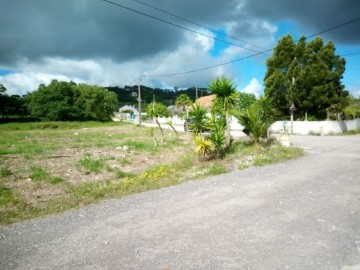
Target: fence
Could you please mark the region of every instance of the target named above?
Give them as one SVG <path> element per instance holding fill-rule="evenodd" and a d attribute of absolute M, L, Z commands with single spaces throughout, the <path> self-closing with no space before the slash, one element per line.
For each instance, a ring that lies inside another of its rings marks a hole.
<path fill-rule="evenodd" d="M 328 135 L 329 134 L 339 134 L 343 133 L 347 131 L 360 129 L 360 118 L 352 120 L 326 121 L 293 121 L 293 134 L 303 135 L 312 134 Z M 271 127 L 271 133 L 286 133 L 291 134 L 291 121 L 276 121 Z"/>

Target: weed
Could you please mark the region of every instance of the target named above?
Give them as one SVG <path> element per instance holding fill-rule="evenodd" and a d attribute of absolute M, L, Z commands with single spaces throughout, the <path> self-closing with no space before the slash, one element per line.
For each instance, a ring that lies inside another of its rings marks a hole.
<path fill-rule="evenodd" d="M 304 153 L 303 149 L 299 148 L 292 148 L 286 147 L 279 145 L 275 145 L 271 147 L 266 149 L 265 149 L 260 153 L 254 157 L 254 165 L 257 166 L 262 166 L 275 163 L 295 158 L 300 156 Z"/>
<path fill-rule="evenodd" d="M 99 173 L 105 166 L 106 165 L 105 160 L 101 159 L 92 159 L 91 157 L 87 156 L 84 157 L 84 158 L 78 161 L 77 166 L 77 167 L 81 167 L 85 169 L 90 172 Z"/>
<path fill-rule="evenodd" d="M 30 176 L 29 176 L 31 180 L 37 183 L 46 182 L 52 185 L 56 185 L 62 183 L 63 181 L 63 179 L 59 177 L 54 177 L 42 167 L 32 167 L 31 170 Z"/>
<path fill-rule="evenodd" d="M 360 134 L 360 129 L 355 129 L 357 130 L 349 130 L 343 133 L 343 135 L 353 135 Z"/>
<path fill-rule="evenodd" d="M 0 206 L 3 206 L 12 203 L 16 200 L 16 197 L 13 192 L 10 188 L 2 187 L 0 187 Z"/>
<path fill-rule="evenodd" d="M 0 171 L 0 177 L 7 177 L 12 175 L 13 174 L 11 170 L 10 169 L 5 167 L 6 168 L 1 168 Z"/>
<path fill-rule="evenodd" d="M 213 163 L 209 166 L 208 171 L 208 175 L 217 175 L 222 174 L 227 172 L 227 170 L 222 164 L 214 163 Z"/>
<path fill-rule="evenodd" d="M 31 172 L 29 176 L 31 180 L 38 183 L 39 182 L 46 181 L 50 176 L 50 174 L 44 169 L 40 167 L 33 167 L 32 169 L 31 167 Z"/>
<path fill-rule="evenodd" d="M 48 183 L 53 184 L 51 185 L 56 185 L 64 182 L 64 180 L 62 178 L 58 177 L 52 177 L 48 179 Z"/>
<path fill-rule="evenodd" d="M 135 175 L 130 173 L 126 173 L 120 170 L 117 170 L 115 174 L 117 179 L 119 179 L 127 177 L 134 177 Z"/>

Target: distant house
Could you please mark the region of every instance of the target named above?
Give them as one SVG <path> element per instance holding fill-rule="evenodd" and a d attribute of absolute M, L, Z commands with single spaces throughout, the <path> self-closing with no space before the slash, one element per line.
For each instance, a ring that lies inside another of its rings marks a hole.
<path fill-rule="evenodd" d="M 200 105 L 206 109 L 209 110 L 212 108 L 212 104 L 214 99 L 216 98 L 216 94 L 211 94 L 213 95 L 210 95 L 198 98 L 195 102 L 196 103 Z"/>
<path fill-rule="evenodd" d="M 133 106 L 125 105 L 119 109 L 119 114 L 121 119 L 130 121 L 134 121 L 138 119 L 138 110 Z"/>

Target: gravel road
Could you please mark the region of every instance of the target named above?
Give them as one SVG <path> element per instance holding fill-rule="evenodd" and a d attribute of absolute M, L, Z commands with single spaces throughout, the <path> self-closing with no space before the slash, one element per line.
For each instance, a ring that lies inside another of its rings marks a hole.
<path fill-rule="evenodd" d="M 0 269 L 157 269 L 161 270 L 184 269 L 253 269 L 360 270 L 360 136 L 332 136 L 326 137 L 290 136 L 291 143 L 302 146 L 308 151 L 304 157 L 284 163 L 234 172 L 187 183 L 177 186 L 126 197 L 118 200 L 111 200 L 61 214 L 18 223 L 10 226 L 0 227 Z"/>

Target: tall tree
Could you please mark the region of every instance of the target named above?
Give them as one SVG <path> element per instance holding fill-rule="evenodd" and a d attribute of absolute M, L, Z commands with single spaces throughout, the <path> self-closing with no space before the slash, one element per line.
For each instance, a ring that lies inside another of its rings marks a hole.
<path fill-rule="evenodd" d="M 117 110 L 118 106 L 116 95 L 100 87 L 83 84 L 78 85 L 73 82 L 60 82 L 54 79 L 48 86 L 41 84 L 37 90 L 31 93 L 27 94 L 25 98 L 27 105 L 32 117 L 48 120 L 58 121 L 65 120 L 92 120 L 105 121 L 109 120 L 113 112 Z"/>
<path fill-rule="evenodd" d="M 231 80 L 225 76 L 221 76 L 212 80 L 210 83 L 209 88 L 212 94 L 214 94 L 217 96 L 213 102 L 213 109 L 224 112 L 226 119 L 226 147 L 230 146 L 231 137 L 230 130 L 230 111 L 235 107 L 237 100 L 236 88 Z"/>
<path fill-rule="evenodd" d="M 61 120 L 71 120 L 76 119 L 77 115 L 77 109 L 74 103 L 74 86 L 77 85 L 73 82 L 60 82 L 54 79 L 48 86 L 41 84 L 38 89 L 30 94 L 26 95 L 27 104 L 30 112 L 33 117 L 40 118 L 46 120 L 58 121 Z"/>
<path fill-rule="evenodd" d="M 240 113 L 246 111 L 250 106 L 251 105 L 257 101 L 256 96 L 253 94 L 248 93 L 238 92 L 238 102 L 236 108 L 235 107 L 236 112 Z"/>
<path fill-rule="evenodd" d="M 302 37 L 296 44 L 289 34 L 280 40 L 275 48 L 272 56 L 267 59 L 267 70 L 264 81 L 265 87 L 265 95 L 271 97 L 275 105 L 284 116 L 288 115 L 291 104 L 294 103 L 298 113 L 302 115 L 310 114 L 321 120 L 326 117 L 326 110 L 332 106 L 346 107 L 347 103 L 346 98 L 348 94 L 341 82 L 345 68 L 345 60 L 339 56 L 335 54 L 335 46 L 331 41 L 324 45 L 322 38 L 318 37 L 307 43 L 305 37 Z"/>
<path fill-rule="evenodd" d="M 176 99 L 176 103 L 175 101 L 176 107 L 181 109 L 183 114 L 186 113 L 186 117 L 187 115 L 189 105 L 190 107 L 193 103 L 193 102 L 188 95 L 184 94 L 180 94 Z"/>
<path fill-rule="evenodd" d="M 92 119 L 100 121 L 108 121 L 111 119 L 111 115 L 118 109 L 118 103 L 116 95 L 114 92 L 111 92 L 101 87 L 84 84 L 79 84 L 76 88 L 76 96 L 75 103 L 80 110 L 85 119 Z"/>

